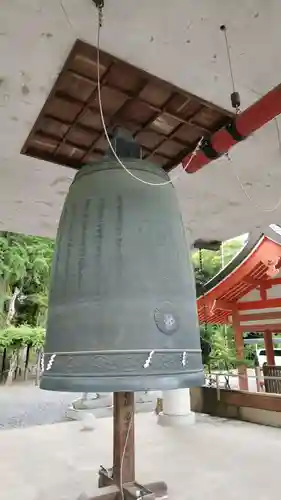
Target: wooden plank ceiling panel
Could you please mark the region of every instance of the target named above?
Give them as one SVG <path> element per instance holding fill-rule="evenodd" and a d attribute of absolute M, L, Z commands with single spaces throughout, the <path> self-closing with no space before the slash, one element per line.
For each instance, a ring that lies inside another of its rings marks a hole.
<path fill-rule="evenodd" d="M 101 95 L 106 124 L 110 131 L 117 125 L 128 129 L 143 148 L 143 157 L 160 165 L 167 171 L 178 165 L 183 157 L 193 150 L 201 135 L 208 136 L 223 126 L 232 118 L 232 114 L 124 62 L 104 52 L 100 52 Z M 77 40 L 22 149 L 22 154 L 78 169 L 86 163 L 101 159 L 108 148 L 101 122 L 97 94 L 97 52 L 96 48 L 84 42 Z"/>

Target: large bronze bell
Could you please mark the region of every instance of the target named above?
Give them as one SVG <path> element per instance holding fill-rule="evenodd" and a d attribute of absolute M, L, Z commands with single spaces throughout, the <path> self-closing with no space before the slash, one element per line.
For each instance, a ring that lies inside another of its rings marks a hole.
<path fill-rule="evenodd" d="M 171 184 L 159 187 L 149 186 L 135 180 L 127 174 L 113 158 L 108 158 L 101 162 L 83 167 L 77 174 L 67 195 L 58 230 L 51 282 L 44 363 L 44 371 L 41 381 L 41 388 L 58 391 L 93 392 L 165 390 L 202 385 L 203 373 L 193 271 L 175 191 Z M 153 183 L 166 181 L 169 177 L 160 167 L 128 156 L 124 161 L 129 170 L 142 179 Z"/>

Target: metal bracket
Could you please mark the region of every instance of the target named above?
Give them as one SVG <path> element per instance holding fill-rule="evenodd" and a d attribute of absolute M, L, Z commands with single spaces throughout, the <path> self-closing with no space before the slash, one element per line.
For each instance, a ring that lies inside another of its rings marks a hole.
<path fill-rule="evenodd" d="M 218 153 L 212 146 L 211 142 L 209 138 L 204 138 L 201 144 L 200 149 L 204 154 L 207 158 L 211 160 L 219 158 L 221 155 L 221 153 Z"/>
<path fill-rule="evenodd" d="M 225 129 L 237 143 L 245 139 L 247 137 L 243 135 L 237 130 L 236 122 L 237 121 L 233 120 L 226 125 Z"/>
<path fill-rule="evenodd" d="M 98 9 L 103 9 L 104 7 L 104 0 L 92 0 L 94 4 L 95 4 Z"/>

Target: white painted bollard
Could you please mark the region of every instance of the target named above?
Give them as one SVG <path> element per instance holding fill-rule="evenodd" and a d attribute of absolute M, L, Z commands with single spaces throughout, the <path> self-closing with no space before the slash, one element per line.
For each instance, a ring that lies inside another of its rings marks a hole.
<path fill-rule="evenodd" d="M 178 390 L 167 391 L 163 391 L 162 395 L 163 401 L 163 410 L 158 416 L 158 423 L 163 426 L 186 426 L 191 425 L 195 423 L 195 414 L 191 411 L 190 404 L 190 389 L 176 389 Z"/>

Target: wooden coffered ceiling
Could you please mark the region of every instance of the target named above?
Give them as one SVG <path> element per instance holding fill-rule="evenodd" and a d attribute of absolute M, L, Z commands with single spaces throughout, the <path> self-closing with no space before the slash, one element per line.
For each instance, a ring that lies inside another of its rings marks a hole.
<path fill-rule="evenodd" d="M 101 95 L 106 124 L 109 130 L 118 125 L 131 131 L 143 150 L 143 157 L 162 166 L 167 171 L 178 165 L 184 156 L 193 150 L 202 135 L 208 136 L 226 124 L 232 116 L 232 114 L 120 60 L 102 51 L 100 57 Z M 53 88 L 42 109 L 20 153 L 30 156 L 79 169 L 83 164 L 101 159 L 108 148 L 101 122 L 97 94 L 97 51 L 94 47 L 77 39 Z"/>

